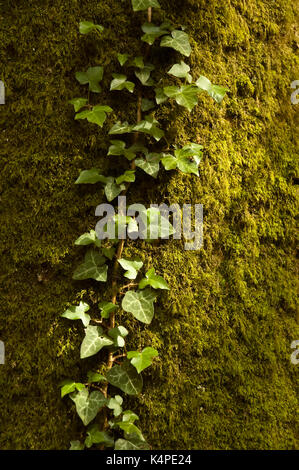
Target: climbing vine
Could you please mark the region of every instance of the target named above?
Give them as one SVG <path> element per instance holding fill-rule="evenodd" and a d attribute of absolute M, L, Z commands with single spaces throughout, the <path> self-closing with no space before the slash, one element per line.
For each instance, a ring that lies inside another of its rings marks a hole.
<path fill-rule="evenodd" d="M 121 395 L 110 395 L 110 385 L 129 395 L 138 395 L 143 388 L 142 371 L 151 365 L 159 351 L 150 346 L 142 350 L 126 351 L 125 342 L 128 331 L 124 325 L 116 325 L 116 314 L 121 310 L 144 324 L 150 324 L 154 316 L 154 306 L 159 290 L 170 290 L 167 282 L 151 268 L 142 276 L 143 261 L 136 259 L 122 258 L 126 237 L 120 237 L 121 233 L 133 234 L 138 229 L 135 217 L 118 214 L 113 216 L 113 234 L 106 243 L 95 229 L 82 235 L 75 241 L 75 245 L 88 247 L 84 259 L 74 272 L 73 279 L 78 280 L 92 279 L 99 282 L 108 282 L 108 272 L 112 284 L 106 291 L 112 297 L 99 303 L 99 315 L 89 316 L 90 306 L 81 300 L 79 305 L 69 307 L 61 316 L 70 320 L 81 320 L 85 328 L 85 336 L 80 347 L 80 358 L 84 359 L 96 355 L 103 349 L 107 351 L 107 360 L 94 371 L 89 371 L 85 382 L 79 383 L 67 378 L 61 384 L 61 396 L 69 396 L 74 403 L 78 414 L 87 429 L 87 434 L 84 442 L 72 441 L 70 450 L 80 450 L 98 444 L 101 448 L 112 447 L 117 450 L 150 449 L 137 425 L 138 417 L 133 411 L 123 409 L 123 399 Z M 125 194 L 134 181 L 139 168 L 155 179 L 162 166 L 166 171 L 178 169 L 181 173 L 199 175 L 198 167 L 202 156 L 202 146 L 191 141 L 181 148 L 169 144 L 155 116 L 155 108 L 171 99 L 191 112 L 198 102 L 198 95 L 205 90 L 217 103 L 221 102 L 227 90 L 223 87 L 214 85 L 203 75 L 194 82 L 189 67 L 182 59 L 166 72 L 175 84 L 161 86 L 155 80 L 155 67 L 150 61 L 153 45 L 174 50 L 185 57 L 190 57 L 191 49 L 188 35 L 183 28 L 177 29 L 168 21 L 159 25 L 152 23 L 152 8 L 160 8 L 158 0 L 131 0 L 134 12 L 147 12 L 147 21 L 142 24 L 142 55 L 135 57 L 125 53 L 117 53 L 118 71 L 112 74 L 110 92 L 130 93 L 136 97 L 136 122 L 132 124 L 118 121 L 109 130 L 110 136 L 133 135 L 132 140 L 111 139 L 107 156 L 123 156 L 128 168 L 118 177 L 103 175 L 100 169 L 94 168 L 82 171 L 75 184 L 102 184 L 108 203 Z M 91 104 L 91 93 L 99 94 L 102 90 L 101 83 L 104 71 L 103 67 L 97 66 L 76 73 L 76 79 L 82 85 L 88 85 L 87 97 L 74 98 L 69 102 L 74 106 L 76 120 L 86 120 L 91 123 L 103 127 L 109 113 L 114 113 L 110 106 L 99 104 Z M 173 234 L 173 226 L 161 216 L 157 218 L 155 210 L 151 208 L 141 214 L 152 230 L 155 223 L 156 232 L 161 237 L 165 228 Z M 95 34 L 100 37 L 104 28 L 89 21 L 80 22 L 79 31 L 82 35 Z M 124 285 L 118 285 L 119 268 L 130 282 Z M 150 240 L 152 232 L 145 228 L 142 239 Z M 168 148 L 157 152 L 156 147 L 164 140 Z"/>

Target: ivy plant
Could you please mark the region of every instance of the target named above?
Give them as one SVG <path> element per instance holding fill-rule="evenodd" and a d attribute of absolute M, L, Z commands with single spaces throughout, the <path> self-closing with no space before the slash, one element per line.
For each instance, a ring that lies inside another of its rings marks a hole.
<path fill-rule="evenodd" d="M 86 430 L 85 439 L 71 441 L 70 450 L 81 450 L 95 446 L 120 450 L 149 449 L 150 447 L 137 424 L 138 415 L 125 407 L 126 402 L 121 394 L 115 393 L 115 388 L 126 395 L 135 396 L 141 393 L 143 385 L 142 372 L 156 362 L 158 351 L 151 345 L 141 349 L 126 351 L 126 341 L 132 320 L 148 326 L 154 320 L 155 304 L 160 292 L 167 292 L 170 288 L 166 280 L 143 260 L 123 256 L 125 240 L 112 239 L 107 242 L 99 239 L 93 229 L 78 236 L 74 243 L 82 250 L 86 250 L 83 258 L 73 273 L 73 279 L 79 282 L 105 283 L 105 294 L 92 305 L 81 299 L 78 305 L 69 305 L 61 315 L 65 319 L 81 323 L 85 330 L 80 349 L 80 357 L 83 361 L 93 356 L 95 370 L 87 371 L 87 379 L 81 382 L 67 377 L 61 384 L 61 397 L 70 397 Z M 202 75 L 194 82 L 187 59 L 192 53 L 188 33 L 166 21 L 159 25 L 152 22 L 152 8 L 160 9 L 159 0 L 131 0 L 132 7 L 144 21 L 141 25 L 141 37 L 140 54 L 134 58 L 128 53 L 119 52 L 115 59 L 116 69 L 110 80 L 110 86 L 103 95 L 106 100 L 110 93 L 128 93 L 136 102 L 136 123 L 115 121 L 106 132 L 112 137 L 107 153 L 107 158 L 122 157 L 125 170 L 118 175 L 108 175 L 99 168 L 83 169 L 74 184 L 100 184 L 109 203 L 119 195 L 125 194 L 141 172 L 156 179 L 160 172 L 175 170 L 198 177 L 203 148 L 197 143 L 185 142 L 183 146 L 169 146 L 164 132 L 155 116 L 157 107 L 172 99 L 189 112 L 195 112 L 200 93 L 205 92 L 219 104 L 228 90 L 224 87 L 212 84 L 210 80 Z M 99 99 L 91 100 L 91 93 L 101 97 L 104 66 L 96 65 L 74 74 L 77 80 L 86 91 L 82 97 L 73 98 L 70 103 L 74 108 L 76 121 L 86 120 L 102 129 L 109 115 L 115 117 L 114 110 Z M 169 77 L 169 84 L 161 87 L 156 79 L 158 72 L 153 64 L 156 47 L 172 49 L 173 57 L 183 56 L 165 71 L 165 77 Z M 89 21 L 82 21 L 79 25 L 79 31 L 82 35 L 95 34 L 100 37 L 104 27 Z M 156 219 L 154 229 L 161 238 L 164 234 L 160 217 L 157 222 L 156 209 L 151 208 L 140 214 L 148 223 Z M 133 233 L 137 226 L 134 218 L 116 214 L 112 219 L 118 228 L 122 223 L 128 226 L 128 233 Z M 147 231 L 144 235 L 144 240 L 150 241 L 151 234 Z M 120 313 L 123 325 L 115 323 Z M 173 234 L 173 228 L 170 223 L 167 228 Z M 169 148 L 165 150 L 164 140 Z"/>

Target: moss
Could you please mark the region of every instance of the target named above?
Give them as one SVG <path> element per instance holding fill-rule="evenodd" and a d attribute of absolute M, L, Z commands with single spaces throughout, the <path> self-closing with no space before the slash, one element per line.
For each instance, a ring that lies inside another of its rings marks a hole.
<path fill-rule="evenodd" d="M 214 82 L 229 86 L 230 92 L 221 107 L 202 95 L 199 105 L 191 115 L 169 104 L 160 107 L 158 116 L 168 132 L 168 138 L 180 144 L 192 139 L 206 147 L 199 177 L 162 173 L 156 184 L 140 174 L 140 185 L 131 199 L 146 203 L 155 202 L 202 203 L 204 207 L 204 246 L 200 252 L 186 252 L 178 241 L 150 245 L 129 243 L 125 252 L 140 255 L 167 279 L 173 289 L 159 299 L 153 324 L 144 328 L 131 319 L 126 320 L 133 346 L 154 344 L 161 352 L 153 369 L 145 371 L 145 385 L 143 395 L 127 402 L 140 416 L 142 428 L 154 449 L 293 449 L 297 447 L 295 428 L 295 366 L 290 363 L 290 342 L 297 338 L 294 253 L 296 201 L 292 182 L 296 172 L 295 106 L 290 104 L 290 84 L 298 72 L 294 26 L 296 18 L 295 3 L 289 0 L 270 1 L 260 0 L 223 2 L 196 0 L 180 1 L 161 0 L 164 10 L 153 15 L 170 18 L 177 24 L 184 24 L 190 34 L 194 52 L 190 59 L 194 76 L 204 74 Z M 58 318 L 67 303 L 83 297 L 88 302 L 106 294 L 96 283 L 71 281 L 71 273 L 82 252 L 73 249 L 73 239 L 95 224 L 94 207 L 102 200 L 98 188 L 79 188 L 73 184 L 80 170 L 93 166 L 120 166 L 120 160 L 106 160 L 107 136 L 99 127 L 73 121 L 73 112 L 66 100 L 83 93 L 74 79 L 74 72 L 100 63 L 106 67 L 106 86 L 116 66 L 114 54 L 128 50 L 138 54 L 140 14 L 132 16 L 127 1 L 56 0 L 6 1 L 1 19 L 1 77 L 6 86 L 6 105 L 1 107 L 1 257 L 0 337 L 6 344 L 6 364 L 0 367 L 2 449 L 65 449 L 70 439 L 81 438 L 82 427 L 68 398 L 60 401 L 58 384 L 65 376 L 83 380 L 87 369 L 96 366 L 96 360 L 79 361 L 78 352 L 83 330 Z M 117 117 L 134 119 L 134 104 L 130 97 L 119 101 L 119 97 L 102 95 L 101 100 L 117 110 L 108 125 Z M 80 37 L 77 28 L 81 19 L 97 21 L 106 27 L 104 39 L 96 43 L 92 37 Z M 165 70 L 178 56 L 161 51 L 159 59 Z"/>

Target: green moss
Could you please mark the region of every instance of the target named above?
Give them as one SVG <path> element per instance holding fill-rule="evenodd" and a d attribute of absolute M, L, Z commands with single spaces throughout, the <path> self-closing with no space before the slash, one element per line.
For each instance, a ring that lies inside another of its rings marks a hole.
<path fill-rule="evenodd" d="M 190 59 L 193 75 L 205 74 L 214 82 L 228 86 L 231 92 L 220 107 L 203 95 L 198 106 L 191 115 L 170 104 L 160 107 L 158 117 L 168 131 L 168 140 L 183 143 L 192 140 L 203 144 L 205 149 L 200 178 L 173 173 L 160 175 L 156 184 L 141 174 L 136 195 L 129 197 L 144 203 L 157 202 L 200 203 L 204 204 L 204 247 L 198 252 L 184 251 L 181 242 L 173 241 L 150 245 L 140 242 L 127 244 L 126 253 L 137 254 L 164 276 L 173 289 L 159 298 L 154 323 L 145 328 L 130 318 L 126 321 L 133 346 L 154 345 L 161 353 L 154 367 L 146 371 L 143 395 L 127 402 L 139 415 L 146 436 L 155 449 L 296 449 L 295 416 L 297 404 L 295 390 L 295 366 L 290 363 L 291 341 L 297 339 L 294 253 L 296 202 L 292 180 L 295 175 L 296 135 L 295 107 L 290 102 L 290 84 L 298 75 L 298 58 L 292 34 L 296 16 L 294 2 L 287 0 L 268 2 L 261 0 L 225 2 L 194 0 L 179 2 L 161 0 L 164 10 L 153 15 L 161 18 L 165 16 L 187 27 L 194 51 Z M 79 348 L 83 329 L 58 318 L 67 303 L 82 298 L 89 302 L 105 295 L 104 288 L 90 282 L 74 283 L 70 275 L 82 252 L 74 249 L 73 242 L 83 231 L 95 225 L 94 209 L 103 196 L 97 188 L 80 188 L 73 184 L 80 170 L 94 166 L 118 168 L 120 161 L 105 158 L 109 138 L 99 127 L 73 121 L 73 111 L 66 101 L 84 92 L 74 79 L 74 72 L 101 63 L 106 67 L 105 86 L 116 67 L 115 53 L 129 50 L 138 53 L 141 14 L 133 15 L 128 7 L 129 1 L 55 0 L 14 2 L 7 0 L 1 19 L 1 77 L 6 86 L 6 105 L 1 107 L 1 252 L 0 337 L 6 344 L 6 364 L 0 366 L 1 430 L 1 449 L 65 449 L 71 439 L 80 438 L 83 430 L 70 400 L 59 398 L 58 384 L 65 376 L 83 380 L 87 369 L 98 365 L 96 360 L 79 361 Z M 111 104 L 117 114 L 109 118 L 108 126 L 116 117 L 134 119 L 135 105 L 131 98 L 102 94 L 101 102 Z M 93 38 L 78 36 L 78 22 L 83 19 L 96 21 L 106 27 L 104 38 L 96 43 Z M 166 69 L 178 57 L 162 50 L 158 60 Z"/>

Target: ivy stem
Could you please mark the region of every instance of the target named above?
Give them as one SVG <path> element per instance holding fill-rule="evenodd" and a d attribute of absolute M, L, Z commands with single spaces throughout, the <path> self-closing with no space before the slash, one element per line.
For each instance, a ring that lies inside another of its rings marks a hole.
<path fill-rule="evenodd" d="M 118 290 L 117 283 L 117 274 L 119 265 L 118 261 L 121 257 L 124 248 L 125 240 L 121 240 L 118 244 L 113 267 L 112 276 L 112 297 L 111 302 L 116 305 L 117 299 Z M 141 122 L 142 118 L 142 112 L 141 108 L 142 100 L 142 94 L 140 89 L 138 93 L 137 104 L 137 123 Z M 126 356 L 126 354 L 115 356 L 114 357 L 112 352 L 109 352 L 107 362 L 107 370 L 111 369 L 115 360 L 115 359 Z M 108 411 L 105 406 L 103 409 L 104 420 L 103 427 L 104 430 L 109 427 L 108 422 Z M 109 319 L 109 328 L 115 328 L 115 313 L 111 311 Z M 108 391 L 108 382 L 106 382 L 104 386 L 102 392 L 107 399 Z M 152 8 L 150 7 L 147 11 L 148 18 L 148 22 L 151 22 L 152 16 Z M 131 161 L 130 167 L 133 171 L 136 168 L 135 159 Z M 122 192 L 123 196 L 128 190 L 131 183 L 128 183 L 126 189 Z M 139 135 L 138 131 L 134 136 L 134 141 L 137 142 Z"/>

